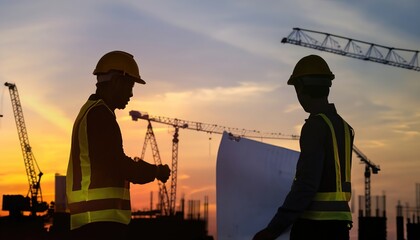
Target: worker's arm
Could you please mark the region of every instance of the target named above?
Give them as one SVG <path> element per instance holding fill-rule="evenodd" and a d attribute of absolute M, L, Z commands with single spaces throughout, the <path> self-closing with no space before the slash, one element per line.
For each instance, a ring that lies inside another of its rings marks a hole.
<path fill-rule="evenodd" d="M 300 145 L 301 151 L 297 165 L 295 178 L 291 190 L 288 194 L 282 206 L 278 208 L 279 209 L 266 228 L 258 233 L 254 238 L 254 240 L 269 239 L 274 239 L 287 229 L 303 212 L 308 207 L 315 195 L 321 180 L 323 168 L 323 162 L 325 155 L 325 143 L 327 134 L 327 130 L 324 121 L 319 117 L 311 116 L 306 122 L 302 128 L 300 140 Z"/>
<path fill-rule="evenodd" d="M 139 168 L 135 171 L 128 170 L 129 175 L 127 175 L 127 178 L 130 182 L 142 184 L 154 181 L 155 178 L 165 183 L 168 179 L 170 175 L 170 170 L 167 164 L 163 165 L 161 164 L 159 165 L 151 164 L 141 159 L 134 161 L 125 155 L 127 167 L 130 169 L 134 169 Z M 138 171 L 142 172 L 141 176 L 138 175 Z"/>
<path fill-rule="evenodd" d="M 87 119 L 88 123 L 88 143 L 91 162 L 93 182 L 98 182 L 98 184 L 105 184 L 107 181 L 107 186 L 111 186 L 117 182 L 126 180 L 135 183 L 144 184 L 152 181 L 156 178 L 167 179 L 169 175 L 169 168 L 155 165 L 142 161 L 134 161 L 125 155 L 123 148 L 121 132 L 114 115 L 109 109 L 102 105 L 95 108 L 90 111 Z"/>
<path fill-rule="evenodd" d="M 156 165 L 148 163 L 148 162 L 141 160 L 137 161 L 133 161 L 130 157 L 124 155 L 122 158 L 124 158 L 122 165 L 122 169 L 124 169 L 126 178 L 128 181 L 139 184 L 143 184 L 154 181 L 157 178 L 158 168 Z"/>

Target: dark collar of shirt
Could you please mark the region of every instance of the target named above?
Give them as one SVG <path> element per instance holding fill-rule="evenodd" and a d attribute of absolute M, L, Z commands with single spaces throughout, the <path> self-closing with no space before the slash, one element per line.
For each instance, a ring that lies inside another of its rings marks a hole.
<path fill-rule="evenodd" d="M 312 113 L 310 114 L 309 118 L 316 115 L 321 113 L 328 114 L 337 114 L 337 111 L 334 104 L 332 103 L 329 104 L 322 108 L 318 109 Z"/>
<path fill-rule="evenodd" d="M 101 98 L 99 95 L 95 94 L 91 94 L 89 98 L 89 100 L 94 101 L 100 100 Z"/>

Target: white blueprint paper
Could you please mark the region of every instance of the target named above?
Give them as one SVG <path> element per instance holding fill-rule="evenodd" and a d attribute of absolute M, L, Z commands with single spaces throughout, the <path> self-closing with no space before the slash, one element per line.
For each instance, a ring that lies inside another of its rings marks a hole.
<path fill-rule="evenodd" d="M 217 215 L 217 230 L 218 240 L 251 240 L 255 233 L 264 228 L 269 222 L 283 202 L 290 189 L 294 175 L 299 152 L 292 150 L 244 138 L 242 138 L 238 141 L 231 140 L 228 134 L 224 132 L 219 148 L 217 159 L 216 173 Z M 284 240 L 289 239 L 289 231 L 279 237 L 278 240 Z"/>

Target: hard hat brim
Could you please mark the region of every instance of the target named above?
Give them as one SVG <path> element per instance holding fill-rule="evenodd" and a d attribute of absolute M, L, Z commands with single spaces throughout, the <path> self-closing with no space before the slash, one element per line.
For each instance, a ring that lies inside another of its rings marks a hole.
<path fill-rule="evenodd" d="M 136 77 L 126 74 L 122 73 L 119 71 L 114 71 L 113 73 L 103 74 L 93 73 L 97 75 L 97 81 L 100 82 L 110 81 L 114 79 L 115 79 L 115 77 L 119 78 L 121 75 L 121 77 L 139 84 L 146 84 L 145 80 L 140 77 L 141 76 Z"/>
<path fill-rule="evenodd" d="M 126 74 L 123 75 L 125 76 L 137 83 L 142 84 L 146 84 L 145 80 L 140 77 L 141 76 L 136 77 Z"/>
<path fill-rule="evenodd" d="M 143 79 L 139 78 L 135 78 L 134 82 L 135 81 L 137 83 L 142 84 L 146 84 L 146 83 Z"/>

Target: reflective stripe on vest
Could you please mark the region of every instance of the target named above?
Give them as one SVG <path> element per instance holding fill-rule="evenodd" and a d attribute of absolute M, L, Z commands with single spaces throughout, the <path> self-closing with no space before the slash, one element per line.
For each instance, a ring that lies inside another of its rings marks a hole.
<path fill-rule="evenodd" d="M 331 132 L 332 138 L 334 157 L 335 164 L 336 192 L 317 192 L 309 209 L 304 212 L 301 217 L 303 218 L 315 220 L 347 220 L 351 222 L 352 218 L 348 203 L 351 197 L 351 192 L 344 192 L 342 183 L 341 170 L 337 141 L 335 131 L 331 122 L 325 114 L 317 114 L 322 117 L 329 127 Z M 349 127 L 347 123 L 343 120 L 345 139 L 345 181 L 350 183 L 351 167 L 351 140 Z"/>
<path fill-rule="evenodd" d="M 117 222 L 127 224 L 130 222 L 131 217 L 130 194 L 127 183 L 125 187 L 107 187 L 90 189 L 91 175 L 91 167 L 89 155 L 87 128 L 87 116 L 89 111 L 94 107 L 100 105 L 106 105 L 102 100 L 94 101 L 89 100 L 82 108 L 76 120 L 75 126 L 78 137 L 78 146 L 80 150 L 79 156 L 75 156 L 80 160 L 81 182 L 73 184 L 73 157 L 76 157 L 71 155 L 67 172 L 66 183 L 66 189 L 69 211 L 70 209 L 70 227 L 72 230 L 80 227 L 86 224 L 94 222 L 105 221 Z M 74 184 L 81 187 L 77 187 L 74 190 Z"/>

